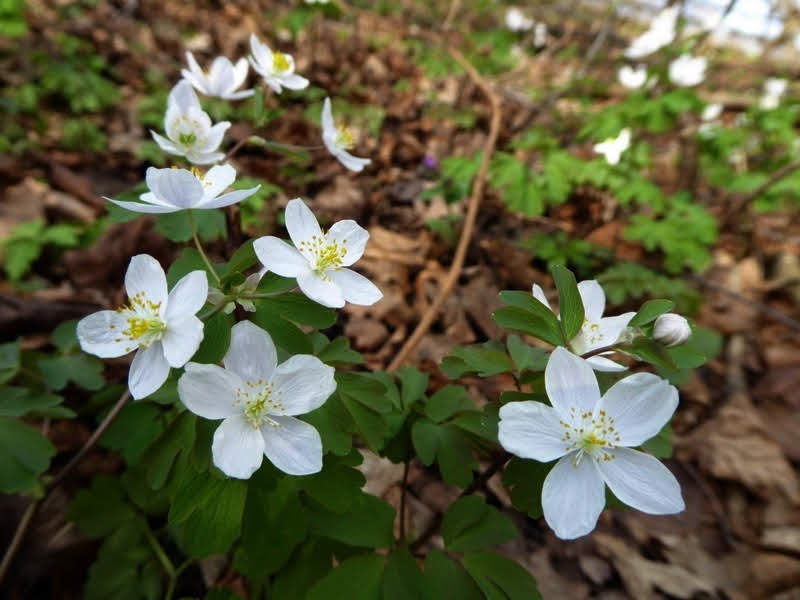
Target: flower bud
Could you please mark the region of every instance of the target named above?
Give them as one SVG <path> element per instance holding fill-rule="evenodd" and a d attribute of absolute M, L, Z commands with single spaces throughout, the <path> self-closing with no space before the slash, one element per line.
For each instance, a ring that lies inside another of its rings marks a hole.
<path fill-rule="evenodd" d="M 660 315 L 656 320 L 653 330 L 653 338 L 668 347 L 679 345 L 687 341 L 691 335 L 692 331 L 687 319 L 677 314 L 671 313 Z"/>

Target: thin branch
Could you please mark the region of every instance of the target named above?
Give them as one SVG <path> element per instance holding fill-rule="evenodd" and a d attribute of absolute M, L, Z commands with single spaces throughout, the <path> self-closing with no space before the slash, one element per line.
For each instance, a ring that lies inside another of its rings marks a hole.
<path fill-rule="evenodd" d="M 436 298 L 428 308 L 415 329 L 388 367 L 388 371 L 394 371 L 402 366 L 426 334 L 437 317 L 442 307 L 452 291 L 460 275 L 474 229 L 486 182 L 490 160 L 496 146 L 502 118 L 500 99 L 474 67 L 458 50 L 451 48 L 449 51 L 451 55 L 465 70 L 474 83 L 480 88 L 490 104 L 491 114 L 489 133 L 483 148 L 483 155 L 479 170 L 474 180 L 463 227 L 453 261 Z"/>

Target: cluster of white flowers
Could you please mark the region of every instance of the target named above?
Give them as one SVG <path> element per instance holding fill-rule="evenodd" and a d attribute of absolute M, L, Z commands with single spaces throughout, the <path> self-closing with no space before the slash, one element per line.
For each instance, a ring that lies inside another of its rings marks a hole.
<path fill-rule="evenodd" d="M 772 110 L 778 107 L 783 96 L 786 92 L 788 85 L 788 80 L 780 78 L 768 78 L 764 84 L 764 91 L 762 96 L 759 101 L 759 106 L 765 110 Z"/>
<path fill-rule="evenodd" d="M 659 376 L 647 373 L 632 374 L 618 381 L 602 397 L 594 371 L 624 371 L 625 367 L 599 355 L 584 359 L 580 355 L 626 342 L 628 325 L 635 313 L 630 312 L 614 317 L 604 317 L 605 295 L 597 280 L 581 281 L 577 286 L 585 309 L 585 323 L 567 348 L 559 347 L 554 350 L 545 369 L 545 388 L 551 407 L 536 401 L 511 402 L 500 408 L 499 441 L 506 450 L 517 456 L 542 462 L 558 461 L 545 479 L 542 494 L 542 504 L 546 521 L 559 538 L 572 539 L 591 533 L 605 505 L 605 485 L 628 506 L 652 514 L 670 514 L 682 511 L 684 506 L 678 481 L 656 458 L 634 449 L 658 434 L 670 419 L 678 404 L 678 391 Z M 662 315 L 654 323 L 653 338 L 668 347 L 684 343 L 692 333 L 685 317 L 671 313 Z M 535 284 L 531 292 L 537 300 L 550 307 L 541 287 Z"/>
<path fill-rule="evenodd" d="M 673 5 L 662 10 L 653 20 L 648 30 L 632 41 L 625 53 L 626 57 L 633 60 L 639 59 L 649 55 L 670 44 L 675 38 L 677 21 L 679 14 L 679 5 Z"/>
<path fill-rule="evenodd" d="M 264 267 L 224 294 L 220 289 L 209 288 L 206 271 L 194 271 L 183 277 L 169 293 L 164 270 L 152 256 L 139 255 L 132 258 L 124 281 L 130 304 L 116 310 L 103 310 L 81 319 L 76 330 L 82 350 L 108 359 L 137 351 L 129 371 L 129 388 L 133 399 L 141 399 L 157 391 L 166 382 L 171 368 L 185 368 L 178 382 L 179 398 L 188 409 L 201 417 L 224 420 L 215 433 L 212 446 L 214 464 L 230 477 L 249 478 L 266 456 L 276 467 L 293 476 L 318 472 L 322 467 L 322 441 L 314 426 L 295 418 L 321 406 L 335 390 L 334 369 L 312 356 L 296 355 L 278 366 L 276 349 L 268 333 L 246 320 L 234 325 L 223 366 L 189 362 L 203 341 L 204 323 L 196 315 L 207 302 L 214 307 L 208 314 L 221 310 L 230 313 L 238 302 L 246 311 L 255 311 L 256 288 L 266 270 L 297 279 L 297 286 L 310 298 L 328 307 L 342 307 L 347 302 L 371 306 L 383 295 L 369 280 L 349 268 L 363 255 L 370 234 L 353 220 L 341 221 L 324 234 L 312 212 L 299 198 L 287 205 L 285 223 L 295 247 L 271 235 L 255 240 L 255 250 Z M 232 101 L 254 96 L 254 89 L 243 89 L 250 64 L 276 94 L 284 89 L 301 90 L 310 83 L 296 72 L 292 56 L 272 50 L 252 34 L 250 41 L 252 55 L 233 63 L 225 57 L 215 58 L 208 72 L 203 71 L 192 53 L 186 52 L 188 68 L 182 71 L 183 79 L 170 91 L 164 124 L 166 138 L 152 131 L 153 138 L 164 151 L 202 166 L 221 162 L 226 156 L 219 150 L 230 122 L 212 123 L 195 92 Z M 205 172 L 197 168 L 149 168 L 146 173 L 147 191 L 136 201 L 105 199 L 130 211 L 157 214 L 231 206 L 255 194 L 260 186 L 227 192 L 236 180 L 236 170 L 229 164 L 216 164 Z M 323 140 L 329 151 L 349 170 L 360 171 L 371 161 L 350 155 L 355 139 L 350 130 L 334 123 L 329 97 L 325 99 L 322 116 Z"/>
<path fill-rule="evenodd" d="M 695 57 L 688 54 L 684 54 L 669 63 L 668 73 L 670 81 L 676 85 L 683 87 L 690 87 L 698 85 L 704 81 L 707 64 L 707 59 L 704 57 Z"/>
<path fill-rule="evenodd" d="M 615 165 L 619 163 L 622 154 L 630 147 L 631 139 L 631 133 L 629 128 L 624 128 L 616 137 L 607 139 L 593 146 L 593 151 L 604 156 L 608 164 Z"/>

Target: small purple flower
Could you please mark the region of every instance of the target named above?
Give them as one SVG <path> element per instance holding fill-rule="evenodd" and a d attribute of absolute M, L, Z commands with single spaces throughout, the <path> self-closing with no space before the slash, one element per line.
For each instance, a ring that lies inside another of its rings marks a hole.
<path fill-rule="evenodd" d="M 426 155 L 423 159 L 422 163 L 424 167 L 432 170 L 436 170 L 439 166 L 439 162 L 437 158 L 431 155 Z"/>

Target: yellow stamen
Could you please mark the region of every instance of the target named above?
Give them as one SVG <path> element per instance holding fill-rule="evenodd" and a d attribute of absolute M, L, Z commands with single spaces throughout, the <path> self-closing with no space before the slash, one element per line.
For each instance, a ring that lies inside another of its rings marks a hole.
<path fill-rule="evenodd" d="M 289 70 L 291 66 L 287 56 L 283 53 L 279 52 L 273 52 L 273 67 L 274 71 L 279 73 Z"/>

